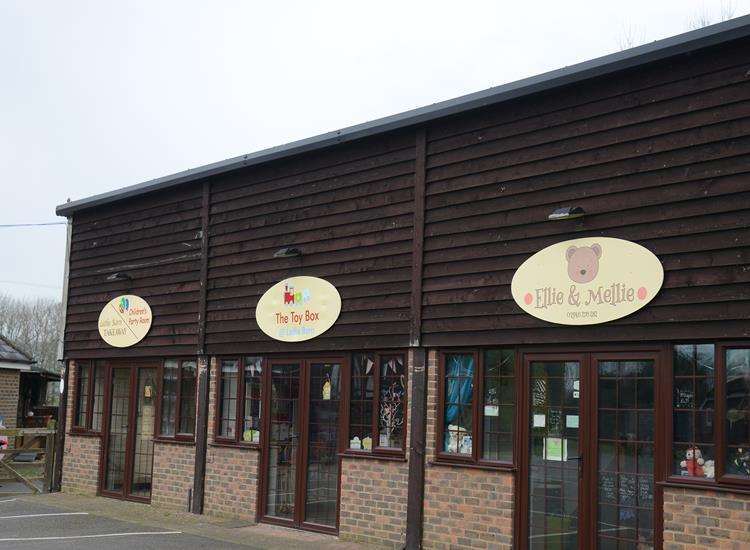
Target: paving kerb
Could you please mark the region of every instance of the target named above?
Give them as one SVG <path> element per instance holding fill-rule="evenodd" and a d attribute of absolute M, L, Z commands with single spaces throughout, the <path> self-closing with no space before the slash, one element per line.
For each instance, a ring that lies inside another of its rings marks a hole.
<path fill-rule="evenodd" d="M 168 511 L 142 504 L 100 497 L 89 497 L 65 493 L 52 493 L 39 495 L 17 496 L 18 501 L 56 507 L 63 510 L 88 512 L 90 515 L 119 520 L 165 530 L 176 530 L 221 541 L 245 545 L 251 548 L 278 549 L 296 548 L 341 550 L 375 548 L 377 547 L 339 541 L 336 537 L 264 524 L 256 524 L 204 515 L 197 515 L 186 512 Z"/>

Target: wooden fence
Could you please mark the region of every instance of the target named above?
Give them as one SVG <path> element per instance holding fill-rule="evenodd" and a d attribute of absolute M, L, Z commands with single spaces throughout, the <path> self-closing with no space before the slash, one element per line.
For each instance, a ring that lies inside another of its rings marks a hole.
<path fill-rule="evenodd" d="M 50 492 L 52 484 L 55 456 L 55 448 L 56 428 L 52 425 L 45 428 L 34 428 L 0 429 L 0 435 L 8 438 L 8 448 L 0 450 L 0 485 L 8 480 L 20 482 L 30 489 L 31 493 Z M 19 455 L 26 455 L 30 460 L 18 461 Z M 42 480 L 41 489 L 36 482 Z"/>

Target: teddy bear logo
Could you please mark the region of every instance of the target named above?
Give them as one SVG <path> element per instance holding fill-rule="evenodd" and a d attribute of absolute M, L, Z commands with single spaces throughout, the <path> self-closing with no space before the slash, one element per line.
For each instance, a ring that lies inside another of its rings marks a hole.
<path fill-rule="evenodd" d="M 599 261 L 602 255 L 602 248 L 599 244 L 595 243 L 590 246 L 571 246 L 566 250 L 567 268 L 568 274 L 571 280 L 577 283 L 588 283 L 594 280 L 598 274 L 599 266 Z"/>

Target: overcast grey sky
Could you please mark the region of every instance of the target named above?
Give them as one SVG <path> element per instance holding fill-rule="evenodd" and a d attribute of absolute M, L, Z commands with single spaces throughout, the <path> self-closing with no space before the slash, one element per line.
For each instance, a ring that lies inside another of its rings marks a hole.
<path fill-rule="evenodd" d="M 272 1 L 60 1 L 0 0 L 0 224 L 59 221 L 53 207 L 69 198 L 77 199 L 219 160 L 443 100 L 616 51 L 626 34 L 647 42 L 686 31 L 699 13 L 718 19 L 723 3 L 737 16 L 750 12 L 750 0 L 659 0 L 535 2 L 489 1 Z M 0 229 L 0 291 L 21 297 L 60 296 L 65 242 L 65 226 Z"/>

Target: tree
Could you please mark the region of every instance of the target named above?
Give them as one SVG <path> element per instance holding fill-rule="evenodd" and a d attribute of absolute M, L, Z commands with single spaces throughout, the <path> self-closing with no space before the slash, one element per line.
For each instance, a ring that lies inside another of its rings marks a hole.
<path fill-rule="evenodd" d="M 57 349 L 62 311 L 60 302 L 49 298 L 39 298 L 31 300 L 22 300 L 0 293 L 0 334 L 19 346 L 21 350 L 31 355 L 40 367 L 55 372 L 60 371 L 57 362 Z"/>
<path fill-rule="evenodd" d="M 705 5 L 687 21 L 687 30 L 694 30 L 731 19 L 736 16 L 736 7 L 733 0 L 720 0 L 718 10 L 710 9 Z M 640 45 L 646 43 L 646 33 L 642 27 L 638 27 L 631 24 L 626 24 L 621 27 L 620 31 L 616 37 L 617 44 L 620 51 L 632 48 Z"/>
<path fill-rule="evenodd" d="M 688 25 L 689 30 L 694 30 L 708 26 L 717 23 L 729 20 L 735 16 L 735 9 L 734 2 L 729 0 L 721 0 L 719 7 L 719 11 L 715 14 L 708 10 L 705 6 L 689 20 Z"/>

